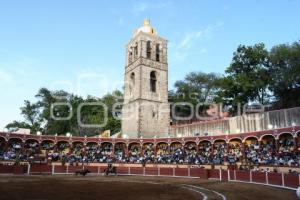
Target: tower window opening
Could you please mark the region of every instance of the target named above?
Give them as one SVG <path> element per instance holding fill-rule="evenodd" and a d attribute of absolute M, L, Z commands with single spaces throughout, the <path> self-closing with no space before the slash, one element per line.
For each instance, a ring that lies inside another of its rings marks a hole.
<path fill-rule="evenodd" d="M 129 63 L 133 62 L 132 61 L 132 52 L 129 52 Z"/>
<path fill-rule="evenodd" d="M 149 41 L 147 41 L 146 48 L 147 59 L 150 59 L 151 57 L 151 42 Z"/>
<path fill-rule="evenodd" d="M 150 74 L 150 91 L 152 92 L 156 92 L 156 82 L 157 84 L 156 72 L 154 71 L 153 70 Z"/>
<path fill-rule="evenodd" d="M 133 94 L 133 90 L 135 83 L 135 75 L 133 71 L 130 75 L 130 78 L 129 91 L 131 98 Z"/>
<path fill-rule="evenodd" d="M 158 61 L 159 63 L 160 59 L 160 45 L 158 44 L 156 44 L 156 61 Z"/>
<path fill-rule="evenodd" d="M 131 84 L 133 87 L 135 84 L 135 75 L 133 71 L 130 76 Z"/>
<path fill-rule="evenodd" d="M 134 52 L 136 57 L 138 54 L 138 46 L 137 43 L 134 47 Z"/>

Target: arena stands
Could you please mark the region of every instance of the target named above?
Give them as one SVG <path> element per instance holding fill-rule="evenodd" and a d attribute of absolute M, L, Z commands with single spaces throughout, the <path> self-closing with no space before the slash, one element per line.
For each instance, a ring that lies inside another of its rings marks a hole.
<path fill-rule="evenodd" d="M 246 133 L 238 135 L 234 135 L 230 138 L 227 136 L 215 138 L 211 137 L 168 138 L 147 139 L 147 141 L 142 140 L 118 139 L 77 137 L 75 142 L 72 137 L 48 136 L 22 135 L 11 133 L 0 133 L 0 161 L 22 161 L 33 162 L 36 160 L 46 160 L 46 162 L 67 162 L 72 165 L 76 163 L 105 163 L 110 162 L 123 163 L 174 164 L 213 165 L 234 165 L 238 163 L 242 163 L 248 165 L 291 166 L 300 166 L 299 133 L 300 127 L 290 127 L 282 129 L 271 130 L 254 133 Z"/>

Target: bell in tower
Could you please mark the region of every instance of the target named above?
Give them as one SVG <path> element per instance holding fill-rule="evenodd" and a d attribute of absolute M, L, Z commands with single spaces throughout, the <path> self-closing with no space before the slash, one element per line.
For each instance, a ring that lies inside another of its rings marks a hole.
<path fill-rule="evenodd" d="M 159 36 L 155 28 L 151 26 L 150 22 L 147 18 L 144 22 L 143 26 L 135 30 L 133 36 L 126 47 L 125 85 L 124 98 L 124 102 L 122 114 L 122 134 L 132 138 L 141 137 L 145 138 L 162 137 L 167 137 L 168 133 L 170 120 L 169 117 L 170 113 L 168 101 L 168 75 L 167 52 L 167 40 Z"/>

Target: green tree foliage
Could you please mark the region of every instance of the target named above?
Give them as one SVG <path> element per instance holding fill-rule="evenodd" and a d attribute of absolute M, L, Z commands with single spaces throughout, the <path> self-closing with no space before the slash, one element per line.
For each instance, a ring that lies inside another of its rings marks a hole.
<path fill-rule="evenodd" d="M 31 103 L 30 101 L 26 100 L 24 102 L 24 106 L 20 108 L 21 110 L 21 115 L 24 117 L 25 121 L 23 122 L 13 121 L 13 122 L 6 125 L 6 129 L 7 128 L 12 131 L 17 129 L 18 128 L 25 128 L 30 129 L 32 133 L 36 133 L 36 132 L 41 130 L 41 124 L 42 120 L 40 114 L 40 106 L 36 103 Z"/>
<path fill-rule="evenodd" d="M 244 105 L 250 102 L 258 102 L 262 104 L 265 104 L 269 102 L 270 93 L 268 89 L 269 85 L 270 78 L 269 73 L 269 69 L 268 52 L 263 43 L 260 43 L 253 46 L 248 46 L 240 45 L 234 53 L 232 61 L 229 67 L 226 69 L 224 77 L 218 81 L 218 85 L 222 88 L 215 99 L 217 102 L 222 103 L 230 107 L 231 111 L 235 113 L 237 109 L 238 104 Z"/>
<path fill-rule="evenodd" d="M 186 102 L 191 103 L 194 107 L 199 103 L 203 103 L 203 105 L 199 107 L 199 111 L 201 112 L 207 108 L 207 103 L 212 103 L 215 97 L 216 93 L 219 89 L 219 87 L 217 84 L 220 77 L 218 74 L 212 73 L 195 72 L 191 72 L 186 76 L 184 80 L 175 82 L 175 91 L 169 91 L 169 100 L 172 102 Z M 180 115 L 189 115 L 190 111 L 189 106 L 176 106 L 176 113 Z"/>
<path fill-rule="evenodd" d="M 120 120 L 113 116 L 120 116 L 120 112 L 113 114 L 115 103 L 119 102 L 122 103 L 123 99 L 122 93 L 119 91 L 115 91 L 112 93 L 108 93 L 101 98 L 91 97 L 90 96 L 85 99 L 79 96 L 62 91 L 51 91 L 46 88 L 41 88 L 38 92 L 36 96 L 38 99 L 37 103 L 32 104 L 28 101 L 24 101 L 24 105 L 21 109 L 21 113 L 26 121 L 22 122 L 15 121 L 7 125 L 6 127 L 11 129 L 16 127 L 21 128 L 27 128 L 31 129 L 32 133 L 36 133 L 39 130 L 45 133 L 52 135 L 56 134 L 61 135 L 59 134 L 65 135 L 66 133 L 70 133 L 75 136 L 82 136 L 86 135 L 90 136 L 99 134 L 102 130 L 111 130 L 112 134 L 119 132 L 121 125 Z M 84 125 L 98 125 L 103 124 L 105 125 L 101 127 L 98 126 L 88 127 Z M 79 106 L 82 105 L 79 113 Z M 80 123 L 77 122 L 79 117 Z M 106 115 L 107 120 L 104 119 Z M 107 109 L 102 106 L 103 104 Z M 119 105 L 119 110 L 121 109 Z"/>
<path fill-rule="evenodd" d="M 238 105 L 243 105 L 251 103 L 260 103 L 264 105 L 271 105 L 275 108 L 284 108 L 300 106 L 300 42 L 296 42 L 292 44 L 285 44 L 274 46 L 269 52 L 263 43 L 256 44 L 251 46 L 240 45 L 234 53 L 231 63 L 225 71 L 225 75 L 221 76 L 213 74 L 197 73 L 193 72 L 188 74 L 184 80 L 175 82 L 175 91 L 169 91 L 170 100 L 173 102 L 183 101 L 191 103 L 194 105 L 198 102 L 208 102 L 213 101 L 217 103 L 221 103 L 229 109 L 232 114 L 236 114 L 238 110 Z M 188 113 L 187 108 L 180 111 Z M 203 107 L 204 111 L 208 107 Z M 196 96 L 192 94 L 197 94 Z"/>
<path fill-rule="evenodd" d="M 279 108 L 285 108 L 299 106 L 300 104 L 300 42 L 296 42 L 290 45 L 288 44 L 284 44 L 276 46 L 271 49 L 269 58 L 270 62 L 270 78 L 271 76 L 270 88 L 274 95 L 275 99 L 275 106 Z"/>
<path fill-rule="evenodd" d="M 15 121 L 14 121 L 10 123 L 5 126 L 5 128 L 6 128 L 10 131 L 17 131 L 18 127 L 19 128 L 31 129 L 31 125 L 25 122 Z"/>

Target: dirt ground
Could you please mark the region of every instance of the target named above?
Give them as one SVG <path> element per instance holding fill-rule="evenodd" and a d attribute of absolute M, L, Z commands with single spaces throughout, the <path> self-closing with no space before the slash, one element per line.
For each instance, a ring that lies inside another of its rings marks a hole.
<path fill-rule="evenodd" d="M 195 200 L 203 199 L 214 200 L 220 199 L 235 200 L 268 200 L 297 200 L 295 191 L 265 186 L 242 183 L 227 182 L 223 182 L 207 180 L 179 178 L 148 177 L 136 176 L 120 176 L 116 177 L 112 176 L 108 177 L 100 176 L 89 176 L 83 177 L 56 175 L 58 176 L 0 176 L 0 199 L 14 200 L 15 199 L 30 200 L 63 199 L 82 200 L 86 199 L 117 200 Z"/>

